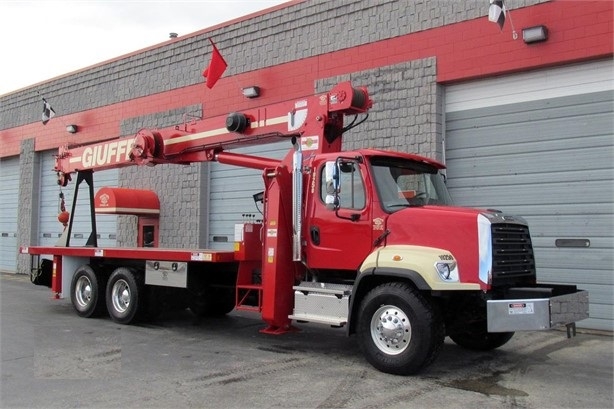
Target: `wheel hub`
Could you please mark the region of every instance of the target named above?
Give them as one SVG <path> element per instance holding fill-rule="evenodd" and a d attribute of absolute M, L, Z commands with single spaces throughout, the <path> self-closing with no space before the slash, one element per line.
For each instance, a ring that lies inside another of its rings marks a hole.
<path fill-rule="evenodd" d="M 92 297 L 92 288 L 90 280 L 86 277 L 80 277 L 75 288 L 75 294 L 77 303 L 82 307 L 86 307 L 91 301 Z"/>
<path fill-rule="evenodd" d="M 371 324 L 371 332 L 372 338 L 376 346 L 383 352 L 390 355 L 394 355 L 402 353 L 409 345 L 411 338 L 411 326 L 407 315 L 399 308 L 391 305 L 387 305 L 379 308 L 372 317 Z"/>
<path fill-rule="evenodd" d="M 117 312 L 122 313 L 126 311 L 129 307 L 131 300 L 131 296 L 129 287 L 127 283 L 123 280 L 119 280 L 113 285 L 112 298 L 113 306 Z"/>
<path fill-rule="evenodd" d="M 125 289 L 123 290 L 121 294 L 121 302 L 125 305 L 127 306 L 129 304 L 130 300 L 130 296 L 129 292 Z"/>

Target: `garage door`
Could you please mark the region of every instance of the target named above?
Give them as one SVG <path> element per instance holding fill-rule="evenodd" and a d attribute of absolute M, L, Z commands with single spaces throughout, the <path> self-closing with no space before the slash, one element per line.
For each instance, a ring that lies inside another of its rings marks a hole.
<path fill-rule="evenodd" d="M 41 185 L 39 230 L 39 245 L 51 246 L 56 244 L 63 231 L 63 226 L 57 219 L 60 209 L 60 201 L 59 196 L 60 192 L 64 193 L 66 210 L 70 212 L 74 195 L 75 182 L 70 182 L 67 187 L 60 190 L 55 172 L 53 171 L 55 150 L 41 153 Z M 78 199 L 78 204 L 75 214 L 70 242 L 70 246 L 84 246 L 91 233 L 91 225 L 89 215 L 89 204 L 87 184 L 81 183 Z M 117 222 L 117 215 L 97 215 L 98 247 L 112 247 L 116 246 Z M 118 169 L 112 169 L 94 173 L 94 193 L 102 186 L 118 187 Z"/>
<path fill-rule="evenodd" d="M 19 157 L 0 158 L 0 196 L 2 199 L 0 201 L 0 271 L 13 273 L 16 271 L 17 247 L 17 229 L 18 209 L 19 179 Z"/>
<path fill-rule="evenodd" d="M 261 171 L 217 163 L 211 163 L 210 182 L 209 242 L 207 248 L 222 250 L 232 250 L 234 241 L 234 224 L 246 221 L 262 220 L 262 204 L 256 205 L 253 199 L 253 195 L 264 190 L 264 184 Z M 291 147 L 290 141 L 244 148 L 233 150 L 233 152 L 263 157 L 280 159 L 284 157 Z"/>
<path fill-rule="evenodd" d="M 446 128 L 445 149 L 450 192 L 456 204 L 476 207 L 495 208 L 525 217 L 529 223 L 535 247 L 539 281 L 576 284 L 590 293 L 590 319 L 581 322 L 579 326 L 597 329 L 613 330 L 614 255 L 614 137 L 613 133 L 614 65 L 611 61 L 602 61 L 510 76 L 448 87 L 446 91 Z"/>

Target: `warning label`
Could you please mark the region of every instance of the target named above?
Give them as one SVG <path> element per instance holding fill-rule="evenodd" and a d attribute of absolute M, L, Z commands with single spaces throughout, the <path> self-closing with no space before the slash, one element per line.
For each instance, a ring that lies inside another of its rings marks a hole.
<path fill-rule="evenodd" d="M 534 304 L 532 303 L 509 303 L 508 306 L 508 314 L 511 315 L 530 314 L 534 314 Z"/>

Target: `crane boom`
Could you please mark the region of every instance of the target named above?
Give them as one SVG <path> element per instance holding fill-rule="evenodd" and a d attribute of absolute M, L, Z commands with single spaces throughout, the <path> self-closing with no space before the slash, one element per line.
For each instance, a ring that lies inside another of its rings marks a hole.
<path fill-rule="evenodd" d="M 158 130 L 140 129 L 133 138 L 125 137 L 77 147 L 60 147 L 55 164 L 55 170 L 58 175 L 58 184 L 66 186 L 73 172 L 88 170 L 95 171 L 137 165 L 153 165 L 165 163 L 184 164 L 198 162 L 215 161 L 221 151 L 232 148 L 273 142 L 281 138 L 300 137 L 305 145 L 318 153 L 339 151 L 341 147 L 341 136 L 344 131 L 343 116 L 364 113 L 373 105 L 367 91 L 364 87 L 355 88 L 348 82 L 341 82 L 326 93 L 307 97 L 214 117 Z M 261 163 L 252 157 L 244 165 L 248 167 L 267 167 L 266 161 Z"/>

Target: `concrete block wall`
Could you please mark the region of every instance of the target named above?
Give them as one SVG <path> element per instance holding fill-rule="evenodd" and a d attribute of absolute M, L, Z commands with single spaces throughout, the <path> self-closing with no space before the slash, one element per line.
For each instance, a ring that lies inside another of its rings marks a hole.
<path fill-rule="evenodd" d="M 159 230 L 159 246 L 167 248 L 199 248 L 205 246 L 207 237 L 206 226 L 206 215 L 208 199 L 208 175 L 209 165 L 197 163 L 189 165 L 158 165 L 154 167 L 131 167 L 120 169 L 119 176 L 119 187 L 152 190 L 158 194 L 161 214 Z M 198 104 L 183 107 L 178 109 L 126 119 L 121 124 L 122 134 L 133 135 L 142 128 L 163 128 L 190 120 L 189 115 L 200 118 L 202 111 L 202 105 Z M 137 240 L 136 218 L 131 216 L 121 216 L 118 220 L 117 245 L 121 247 L 136 246 Z"/>
<path fill-rule="evenodd" d="M 120 176 L 120 186 L 125 187 L 152 190 L 156 192 L 160 201 L 160 210 L 161 214 L 159 230 L 159 246 L 166 248 L 197 248 L 206 246 L 206 216 L 208 191 L 206 181 L 208 181 L 208 164 L 192 164 L 190 165 L 158 165 L 154 167 L 134 167 L 123 169 Z M 134 218 L 129 216 L 122 216 L 118 221 L 117 247 L 130 247 L 136 245 L 136 224 Z"/>
<path fill-rule="evenodd" d="M 376 148 L 412 152 L 439 160 L 443 159 L 442 142 L 442 110 L 443 104 L 436 80 L 436 58 L 428 58 L 354 73 L 318 81 L 317 88 L 318 92 L 323 92 L 339 82 L 350 80 L 354 84 L 368 84 L 369 93 L 378 97 L 369 113 L 368 120 L 345 134 L 343 146 L 345 150 L 364 148 Z"/>
<path fill-rule="evenodd" d="M 40 189 L 39 179 L 40 169 L 38 157 L 35 151 L 35 139 L 28 139 L 21 142 L 21 150 L 19 158 L 20 185 L 19 186 L 19 207 L 17 229 L 17 243 L 30 243 L 35 242 L 38 232 L 38 201 Z M 30 274 L 30 256 L 26 255 L 18 254 L 17 259 L 18 268 L 16 273 L 25 274 Z"/>

